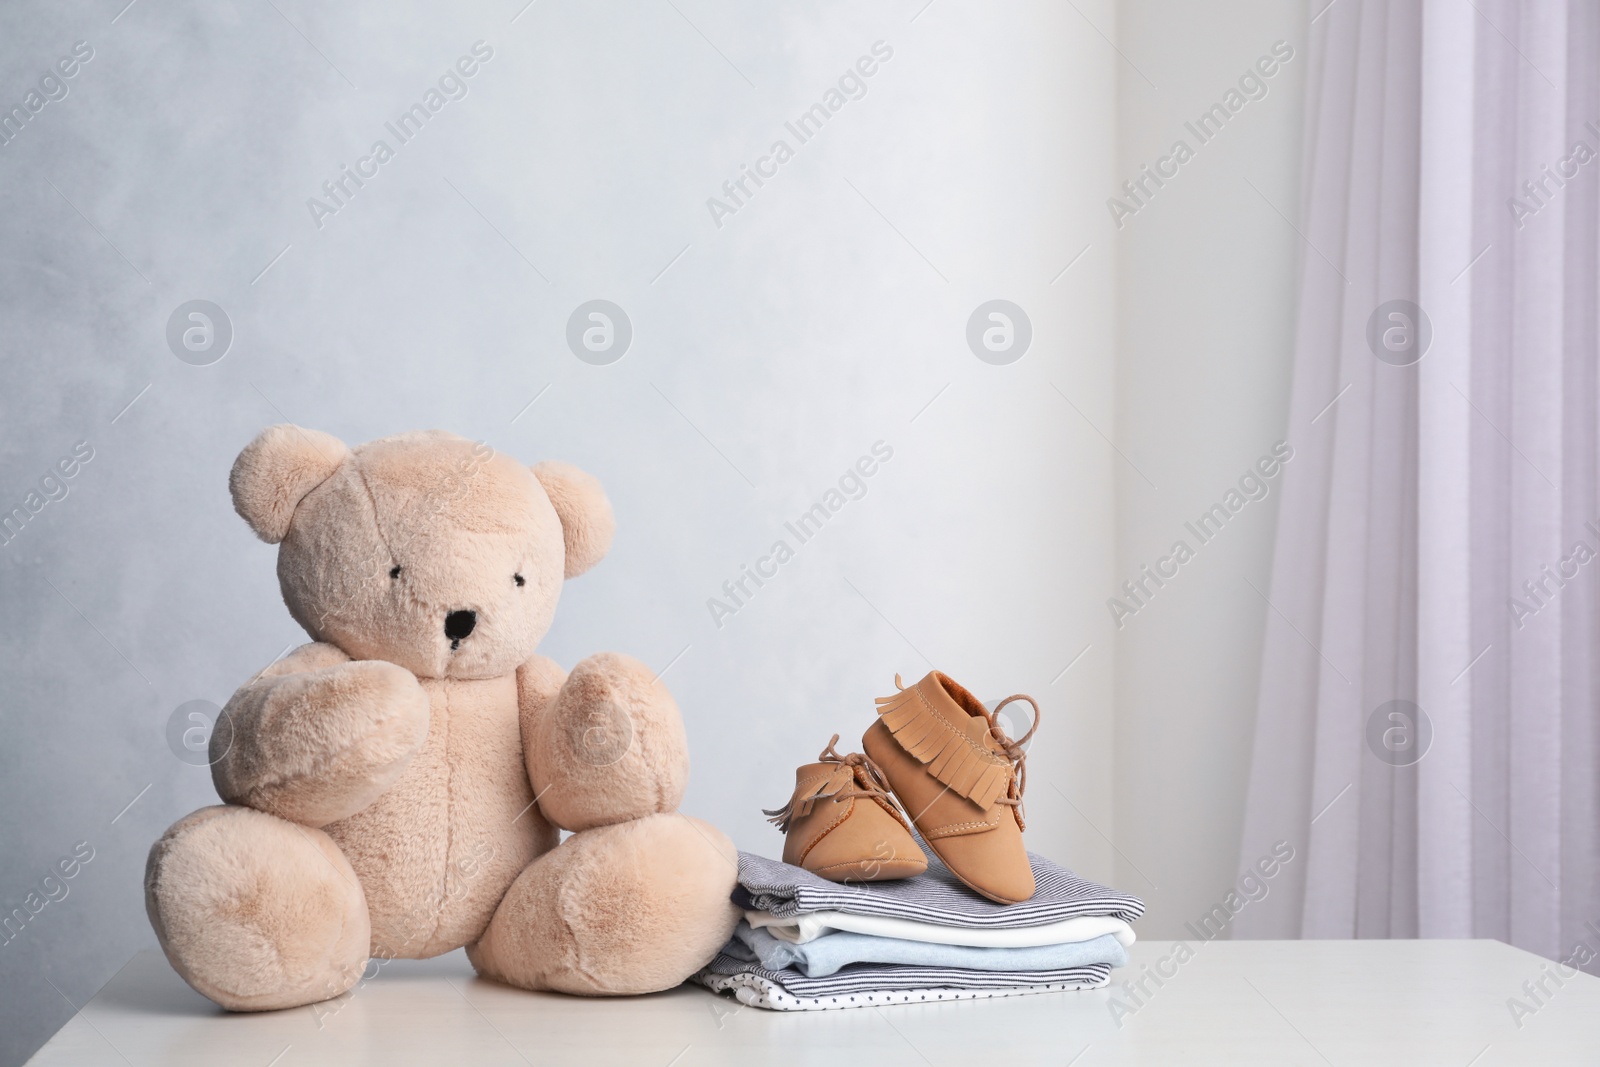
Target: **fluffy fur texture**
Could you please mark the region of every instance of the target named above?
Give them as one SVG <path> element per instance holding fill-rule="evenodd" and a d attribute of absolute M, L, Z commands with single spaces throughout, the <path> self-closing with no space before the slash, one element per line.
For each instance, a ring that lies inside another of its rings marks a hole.
<path fill-rule="evenodd" d="M 533 733 L 524 737 L 529 775 L 546 817 L 562 830 L 577 831 L 676 810 L 686 789 L 689 765 L 686 737 L 678 710 L 671 697 L 644 665 L 621 655 L 602 652 L 580 663 L 566 680 L 550 709 L 533 721 Z"/>
<path fill-rule="evenodd" d="M 217 806 L 201 809 L 172 826 L 150 852 L 145 880 L 147 913 L 177 972 L 204 996 L 235 1010 L 265 1010 L 296 1006 L 337 996 L 356 982 L 367 962 L 370 931 L 367 903 L 349 863 L 326 834 L 245 808 Z"/>
<path fill-rule="evenodd" d="M 340 467 L 349 453 L 344 443 L 328 434 L 284 424 L 268 428 L 237 457 L 230 476 L 230 490 L 236 511 L 264 542 L 275 544 L 283 540 L 299 502 Z"/>
<path fill-rule="evenodd" d="M 708 824 L 677 813 L 653 815 L 575 834 L 523 872 L 512 886 L 483 939 L 467 953 L 481 974 L 526 988 L 583 994 L 635 994 L 667 989 L 683 981 L 681 960 L 686 956 L 709 960 L 723 944 L 742 913 L 728 899 L 727 885 L 737 872 L 737 852 L 724 834 Z"/>
<path fill-rule="evenodd" d="M 338 647 L 355 659 L 382 659 L 398 664 L 417 676 L 486 679 L 509 675 L 530 656 L 552 622 L 566 568 L 564 531 L 554 506 L 531 471 L 511 458 L 450 434 L 435 431 L 402 434 L 356 447 L 347 462 L 303 498 L 279 550 L 278 571 L 285 601 L 293 617 L 316 639 Z M 472 611 L 477 618 L 472 634 L 455 648 L 442 623 L 452 611 Z"/>
<path fill-rule="evenodd" d="M 397 780 L 428 735 L 430 701 L 418 679 L 403 668 L 380 661 L 354 661 L 332 645 L 310 643 L 293 652 L 236 692 L 224 709 L 225 728 L 212 732 L 213 778 L 220 797 L 230 803 L 244 805 L 308 826 L 321 827 L 364 810 Z"/>
<path fill-rule="evenodd" d="M 230 483 L 237 509 L 264 540 L 280 543 L 278 571 L 287 608 L 315 640 L 252 678 L 230 701 L 211 741 L 215 784 L 229 806 L 204 809 L 174 825 L 151 850 L 145 885 L 150 918 L 172 964 L 197 990 L 229 1009 L 256 1010 L 300 1005 L 338 995 L 358 979 L 369 955 L 421 958 L 469 945 L 484 972 L 527 987 L 593 994 L 636 992 L 673 986 L 706 962 L 732 931 L 736 853 L 717 829 L 672 813 L 683 794 L 689 764 L 682 723 L 671 696 L 642 663 L 611 653 L 588 658 L 570 676 L 534 651 L 553 618 L 562 582 L 598 562 L 612 539 L 611 509 L 595 479 L 561 463 L 530 469 L 479 444 L 439 432 L 403 434 L 351 449 L 324 434 L 281 425 L 263 432 L 237 459 Z M 580 832 L 557 849 L 557 825 Z"/>
<path fill-rule="evenodd" d="M 533 472 L 544 488 L 561 520 L 565 540 L 566 560 L 565 577 L 570 579 L 588 571 L 609 551 L 615 528 L 614 516 L 609 501 L 597 479 L 574 466 L 556 461 L 545 461 L 534 466 Z"/>

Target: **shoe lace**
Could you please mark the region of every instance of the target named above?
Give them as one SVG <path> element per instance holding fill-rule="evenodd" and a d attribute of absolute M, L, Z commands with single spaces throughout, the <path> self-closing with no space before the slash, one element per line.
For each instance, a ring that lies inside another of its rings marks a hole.
<path fill-rule="evenodd" d="M 879 765 L 864 753 L 840 754 L 835 747 L 841 735 L 835 733 L 817 759 L 821 762 L 836 763 L 850 766 L 854 771 L 855 788 L 833 793 L 833 799 L 838 800 L 861 798 L 889 798 L 888 780 Z"/>
<path fill-rule="evenodd" d="M 863 753 L 840 754 L 835 747 L 841 735 L 835 733 L 819 757 L 819 762 L 836 764 L 850 767 L 852 771 L 852 787 L 812 797 L 801 811 L 810 811 L 810 804 L 816 800 L 830 799 L 836 802 L 849 799 L 875 799 L 887 804 L 896 813 L 900 808 L 890 793 L 887 779 L 880 767 Z M 794 816 L 794 798 L 778 809 L 762 809 L 769 821 L 786 833 Z"/>
<path fill-rule="evenodd" d="M 986 712 L 991 737 L 999 744 L 1005 756 L 1013 765 L 1011 785 L 1006 796 L 997 798 L 996 803 L 1021 808 L 1026 785 L 1026 747 L 1039 726 L 1040 710 L 1038 704 L 1032 697 L 1025 694 L 1014 694 L 998 702 L 991 711 Z M 1002 708 L 1015 701 L 1025 701 L 1033 708 L 1032 722 L 1027 732 L 1020 738 L 1013 740 L 998 723 L 998 715 Z"/>
<path fill-rule="evenodd" d="M 1039 727 L 1040 709 L 1034 698 L 1025 694 L 1014 694 L 999 701 L 992 710 L 983 709 L 991 738 L 1000 746 L 1003 754 L 1013 765 L 1011 780 L 1006 796 L 997 798 L 996 803 L 1018 808 L 1022 808 L 1022 797 L 1026 787 L 1026 746 Z M 1032 722 L 1027 732 L 1020 738 L 1013 740 L 998 723 L 999 712 L 1007 705 L 1017 701 L 1025 701 L 1033 708 Z M 899 673 L 895 675 L 895 686 L 902 691 L 906 688 Z"/>

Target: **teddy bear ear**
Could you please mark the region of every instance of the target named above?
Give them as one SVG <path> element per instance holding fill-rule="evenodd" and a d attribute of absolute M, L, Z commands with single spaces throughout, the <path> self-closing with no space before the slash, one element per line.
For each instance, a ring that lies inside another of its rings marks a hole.
<path fill-rule="evenodd" d="M 562 462 L 546 461 L 533 466 L 532 472 L 547 494 L 561 521 L 565 547 L 565 577 L 570 579 L 586 572 L 601 560 L 609 550 L 615 530 L 614 513 L 605 492 L 596 478 L 574 466 Z"/>
<path fill-rule="evenodd" d="M 350 451 L 344 443 L 329 434 L 283 423 L 263 430 L 235 459 L 228 482 L 236 511 L 265 543 L 280 543 L 288 533 L 292 516 L 303 498 L 340 468 Z"/>

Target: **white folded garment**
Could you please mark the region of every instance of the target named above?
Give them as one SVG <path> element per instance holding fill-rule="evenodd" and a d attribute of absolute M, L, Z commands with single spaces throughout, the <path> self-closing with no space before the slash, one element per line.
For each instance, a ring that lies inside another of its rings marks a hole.
<path fill-rule="evenodd" d="M 951 926 L 886 916 L 865 915 L 840 911 L 818 911 L 785 918 L 774 916 L 771 912 L 746 910 L 745 919 L 754 928 L 764 928 L 775 938 L 801 945 L 834 930 L 938 944 L 978 947 L 1029 947 L 1085 941 L 1110 933 L 1124 947 L 1132 946 L 1136 938 L 1132 926 L 1124 920 L 1108 916 L 1083 916 L 1030 927 L 980 928 Z"/>

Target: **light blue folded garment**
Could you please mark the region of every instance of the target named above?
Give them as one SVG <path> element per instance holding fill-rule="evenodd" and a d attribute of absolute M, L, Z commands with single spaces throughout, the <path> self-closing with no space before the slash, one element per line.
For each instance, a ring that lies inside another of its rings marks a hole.
<path fill-rule="evenodd" d="M 844 932 L 829 933 L 802 944 L 787 943 L 741 920 L 723 953 L 777 972 L 791 967 L 812 978 L 831 976 L 849 964 L 867 963 L 962 969 L 991 972 L 1020 972 L 1058 970 L 1095 964 L 1126 965 L 1126 950 L 1110 933 L 1086 941 L 1018 948 L 956 946 Z"/>

